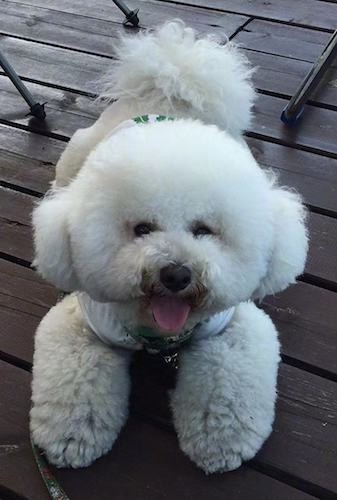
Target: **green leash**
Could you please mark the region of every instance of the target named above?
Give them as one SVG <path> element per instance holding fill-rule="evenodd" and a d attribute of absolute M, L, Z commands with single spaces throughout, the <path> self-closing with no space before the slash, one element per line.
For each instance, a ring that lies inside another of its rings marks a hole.
<path fill-rule="evenodd" d="M 35 460 L 42 478 L 46 486 L 50 496 L 52 500 L 70 500 L 56 479 L 51 472 L 48 466 L 47 462 L 39 448 L 34 444 L 31 437 L 31 444 Z"/>

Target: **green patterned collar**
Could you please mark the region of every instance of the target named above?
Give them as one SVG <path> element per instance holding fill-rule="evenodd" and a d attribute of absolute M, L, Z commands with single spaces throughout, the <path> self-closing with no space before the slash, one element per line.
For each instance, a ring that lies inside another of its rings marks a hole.
<path fill-rule="evenodd" d="M 139 342 L 144 346 L 147 351 L 152 352 L 163 352 L 168 351 L 175 350 L 188 342 L 191 338 L 195 327 L 179 335 L 175 336 L 168 336 L 162 337 L 157 334 L 155 330 L 149 327 L 139 327 L 134 331 L 130 331 L 125 328 L 128 335 L 129 335 L 138 342 Z"/>
<path fill-rule="evenodd" d="M 133 121 L 138 124 L 144 124 L 161 122 L 166 121 L 173 121 L 176 119 L 175 118 L 171 116 L 147 114 L 146 115 L 142 115 L 132 118 Z"/>

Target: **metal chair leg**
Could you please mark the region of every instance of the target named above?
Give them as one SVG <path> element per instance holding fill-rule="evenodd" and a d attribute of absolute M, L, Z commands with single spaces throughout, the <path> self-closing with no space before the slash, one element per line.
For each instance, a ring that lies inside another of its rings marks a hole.
<path fill-rule="evenodd" d="M 45 108 L 44 110 L 45 103 L 43 104 L 36 102 L 32 95 L 17 74 L 6 58 L 3 53 L 0 52 L 0 65 L 3 69 L 5 73 L 10 79 L 20 93 L 24 100 L 26 101 L 30 108 L 30 114 L 43 121 L 46 117 Z M 130 24 L 134 26 L 134 27 L 138 27 L 139 23 L 138 13 L 140 9 L 130 10 L 122 0 L 113 0 L 113 2 L 125 15 L 124 24 Z"/>
<path fill-rule="evenodd" d="M 6 58 L 3 53 L 0 52 L 0 65 L 3 69 L 5 73 L 10 79 L 22 96 L 29 106 L 30 108 L 30 114 L 41 120 L 45 120 L 46 114 L 44 108 L 45 104 L 41 104 L 35 101 L 31 93 L 30 93 Z"/>
<path fill-rule="evenodd" d="M 130 24 L 134 26 L 134 27 L 138 27 L 139 23 L 139 20 L 138 15 L 139 9 L 136 9 L 132 11 L 128 8 L 126 4 L 121 0 L 113 0 L 113 3 L 124 13 L 126 17 L 124 21 L 123 25 Z"/>
<path fill-rule="evenodd" d="M 286 107 L 282 112 L 281 119 L 286 125 L 295 125 L 300 118 L 303 112 L 305 104 L 314 90 L 320 82 L 324 74 L 327 70 L 333 59 L 337 54 L 337 29 L 330 39 L 327 45 L 321 55 L 317 60 L 301 84 L 298 88 Z"/>

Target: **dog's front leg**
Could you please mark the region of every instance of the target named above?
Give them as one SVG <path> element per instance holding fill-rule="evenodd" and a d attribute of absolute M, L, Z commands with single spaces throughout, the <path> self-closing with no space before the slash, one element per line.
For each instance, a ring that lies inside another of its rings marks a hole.
<path fill-rule="evenodd" d="M 207 473 L 226 471 L 238 468 L 244 460 L 250 459 L 255 455 L 271 432 L 274 416 L 277 370 L 279 359 L 279 347 L 276 330 L 270 319 L 252 303 L 239 306 L 226 332 L 221 335 L 197 342 L 181 354 L 177 386 L 172 396 L 172 405 L 175 425 L 182 450 L 200 467 Z"/>
<path fill-rule="evenodd" d="M 49 461 L 59 467 L 81 467 L 89 465 L 96 459 L 109 451 L 126 419 L 128 411 L 129 379 L 128 369 L 130 354 L 126 351 L 114 350 L 101 342 L 83 323 L 76 296 L 68 296 L 48 312 L 37 330 L 35 346 L 32 389 L 31 430 L 34 442 L 44 450 Z"/>

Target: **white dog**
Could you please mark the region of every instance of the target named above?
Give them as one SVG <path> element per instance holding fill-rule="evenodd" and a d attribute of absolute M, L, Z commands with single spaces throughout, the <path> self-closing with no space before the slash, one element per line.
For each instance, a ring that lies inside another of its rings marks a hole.
<path fill-rule="evenodd" d="M 43 276 L 62 290 L 74 292 L 53 308 L 42 321 L 36 334 L 31 421 L 32 438 L 46 453 L 49 460 L 58 466 L 85 467 L 110 450 L 127 418 L 129 389 L 128 366 L 133 350 L 144 348 L 168 353 L 180 348 L 178 379 L 171 401 L 174 422 L 182 450 L 207 473 L 234 469 L 255 455 L 272 430 L 279 352 L 277 333 L 271 321 L 251 300 L 285 289 L 304 268 L 307 246 L 304 212 L 298 196 L 277 186 L 274 179 L 259 168 L 241 137 L 242 130 L 248 126 L 254 93 L 250 80 L 251 72 L 244 56 L 230 44 L 221 47 L 213 38 L 197 39 L 194 32 L 177 21 L 165 25 L 155 32 L 123 39 L 105 96 L 119 101 L 112 103 L 92 127 L 76 132 L 59 161 L 53 189 L 34 211 L 36 265 Z"/>

